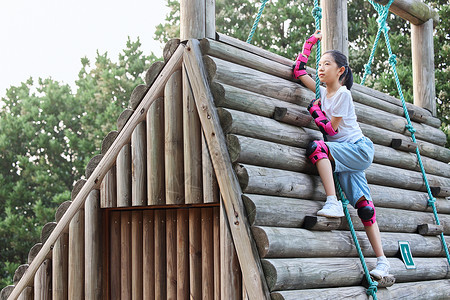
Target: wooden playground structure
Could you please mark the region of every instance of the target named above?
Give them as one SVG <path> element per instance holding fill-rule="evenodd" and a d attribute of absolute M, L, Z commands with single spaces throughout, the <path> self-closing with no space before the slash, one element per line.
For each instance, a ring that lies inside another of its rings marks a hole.
<path fill-rule="evenodd" d="M 364 285 L 364 273 L 345 218 L 333 219 L 315 216 L 326 198 L 319 176 L 305 155 L 305 147 L 310 139 L 323 137 L 305 108 L 315 95 L 292 78 L 292 61 L 215 31 L 215 0 L 181 1 L 181 37 L 170 41 L 164 48 L 164 62 L 154 63 L 146 73 L 145 84 L 137 86 L 130 97 L 129 107 L 118 117 L 116 130 L 110 132 L 103 140 L 101 154 L 94 156 L 86 167 L 85 179 L 80 179 L 74 186 L 71 199 L 61 204 L 53 221 L 43 227 L 41 239 L 30 250 L 28 260 L 15 271 L 14 284 L 1 290 L 0 299 L 181 299 L 368 299 Z M 395 0 L 390 8 L 392 12 L 411 22 L 413 58 L 414 104 L 406 105 L 416 131 L 417 143 L 411 141 L 401 102 L 396 98 L 357 84 L 351 89 L 361 131 L 375 143 L 375 160 L 366 173 L 374 201 L 384 249 L 396 281 L 391 287 L 378 287 L 378 299 L 444 299 L 450 296 L 450 267 L 438 234 L 450 237 L 450 149 L 444 147 L 446 139 L 436 115 L 433 48 L 433 23 L 440 21 L 437 13 L 420 0 Z M 336 49 L 348 54 L 347 19 L 346 0 L 322 0 L 324 36 L 322 50 Z M 419 147 L 436 203 L 441 225 L 436 225 L 414 151 Z M 349 209 L 368 266 L 374 267 L 374 255 L 355 210 Z M 399 254 L 399 241 L 408 241 L 417 268 L 407 270 Z"/>

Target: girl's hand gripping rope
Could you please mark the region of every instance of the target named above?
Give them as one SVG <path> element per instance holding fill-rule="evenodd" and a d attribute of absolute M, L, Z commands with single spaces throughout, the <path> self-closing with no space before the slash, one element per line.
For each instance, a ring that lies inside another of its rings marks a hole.
<path fill-rule="evenodd" d="M 319 30 L 317 30 L 311 37 L 307 39 L 303 46 L 303 50 L 298 56 L 293 67 L 293 75 L 295 79 L 297 79 L 302 76 L 307 74 L 306 69 L 306 65 L 308 61 L 309 56 L 311 52 L 312 47 L 316 44 L 318 40 L 321 40 L 322 36 L 322 35 Z"/>
<path fill-rule="evenodd" d="M 321 109 L 321 104 L 320 100 L 313 99 L 307 108 L 312 117 L 313 117 L 316 124 L 319 128 L 323 135 L 328 135 L 332 136 L 338 133 L 334 130 L 331 123 L 326 117 L 325 114 Z"/>

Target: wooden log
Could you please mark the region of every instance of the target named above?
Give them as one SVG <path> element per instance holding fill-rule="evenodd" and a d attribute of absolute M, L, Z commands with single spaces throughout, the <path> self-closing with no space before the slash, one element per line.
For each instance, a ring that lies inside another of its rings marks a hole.
<path fill-rule="evenodd" d="M 119 132 L 123 129 L 128 120 L 132 115 L 134 111 L 130 109 L 127 108 L 122 112 L 118 118 L 116 124 L 117 122 L 117 127 Z"/>
<path fill-rule="evenodd" d="M 215 0 L 206 0 L 205 3 L 205 37 L 213 39 L 215 39 L 216 33 L 215 11 Z"/>
<path fill-rule="evenodd" d="M 194 97 L 184 69 L 183 67 L 182 81 L 183 89 L 183 111 L 183 123 L 184 163 L 184 176 L 185 202 L 187 204 L 203 203 L 202 172 L 202 145 L 201 136 L 202 132 Z"/>
<path fill-rule="evenodd" d="M 57 239 L 66 228 L 70 221 L 82 206 L 86 198 L 91 190 L 98 187 L 102 179 L 115 162 L 115 160 L 120 150 L 128 141 L 135 126 L 145 119 L 146 112 L 155 99 L 159 97 L 163 92 L 163 87 L 167 79 L 168 74 L 170 74 L 181 67 L 181 59 L 184 47 L 180 47 L 162 71 L 161 75 L 150 89 L 141 103 L 138 108 L 138 113 L 133 115 L 120 133 L 118 137 L 106 154 L 100 163 L 99 167 L 94 170 L 92 177 L 88 179 L 59 223 L 46 242 L 42 247 L 42 250 L 37 256 L 35 261 L 30 264 L 27 274 L 19 282 L 16 289 L 12 292 L 11 297 L 14 299 L 18 297 L 21 292 L 33 278 L 35 273 L 48 254 Z"/>
<path fill-rule="evenodd" d="M 147 71 L 145 75 L 145 83 L 147 86 L 151 86 L 154 82 L 160 73 L 163 68 L 165 64 L 165 62 L 163 61 L 157 61 L 153 63 Z M 165 60 L 166 62 L 169 60 Z"/>
<path fill-rule="evenodd" d="M 209 150 L 203 132 L 202 133 L 202 175 L 203 191 L 204 203 L 218 203 L 220 200 L 220 193 L 218 185 L 217 180 L 213 167 L 211 159 Z"/>
<path fill-rule="evenodd" d="M 131 211 L 121 211 L 120 232 L 120 267 L 121 285 L 121 299 L 132 299 L 132 281 L 131 246 Z"/>
<path fill-rule="evenodd" d="M 63 233 L 56 241 L 52 251 L 52 299 L 59 300 L 63 300 L 68 299 L 68 255 L 69 237 L 68 233 Z"/>
<path fill-rule="evenodd" d="M 93 190 L 86 199 L 85 206 L 85 259 L 84 263 L 85 267 L 85 299 L 89 299 L 94 300 L 103 298 L 103 269 L 104 271 L 103 262 L 103 255 L 102 250 L 103 246 L 102 213 L 100 209 L 100 194 L 99 190 Z"/>
<path fill-rule="evenodd" d="M 202 224 L 201 225 L 202 247 L 202 297 L 205 299 L 214 299 L 214 261 L 213 254 L 214 256 L 213 243 L 213 212 L 212 208 L 202 208 L 201 211 Z"/>
<path fill-rule="evenodd" d="M 81 190 L 84 186 L 87 181 L 85 179 L 81 179 L 77 181 L 75 183 L 71 193 L 71 200 L 73 201 L 78 195 Z"/>
<path fill-rule="evenodd" d="M 122 147 L 117 157 L 116 166 L 117 194 L 117 207 L 126 207 L 131 206 L 132 200 L 132 180 L 131 155 L 131 144 L 127 144 Z"/>
<path fill-rule="evenodd" d="M 85 175 L 86 178 L 89 178 L 102 159 L 103 157 L 103 155 L 99 154 L 94 156 L 93 156 L 86 166 Z"/>
<path fill-rule="evenodd" d="M 415 153 L 417 148 L 418 147 L 416 143 L 412 142 L 413 141 L 408 142 L 401 139 L 392 139 L 391 146 L 393 148 L 397 150 L 399 150 L 407 152 L 411 152 Z"/>
<path fill-rule="evenodd" d="M 165 130 L 165 176 L 166 198 L 166 204 L 180 204 L 184 203 L 184 174 L 183 149 L 182 94 L 182 83 L 181 72 L 177 70 L 170 78 L 165 87 L 165 95 L 164 108 L 165 122 L 164 126 Z"/>
<path fill-rule="evenodd" d="M 14 273 L 13 279 L 13 283 L 14 285 L 17 284 L 25 273 L 28 268 L 29 265 L 27 264 L 23 264 L 19 266 Z"/>
<path fill-rule="evenodd" d="M 176 281 L 177 285 L 177 294 L 176 299 L 183 299 L 188 300 L 189 298 L 189 256 L 189 211 L 186 209 L 177 209 L 176 239 L 177 243 L 176 247 L 177 251 L 177 258 L 176 262 L 177 266 L 177 277 Z"/>
<path fill-rule="evenodd" d="M 190 293 L 191 299 L 200 299 L 202 295 L 202 274 L 201 263 L 202 252 L 201 219 L 201 209 L 197 208 L 189 209 L 189 261 L 190 283 Z"/>
<path fill-rule="evenodd" d="M 155 299 L 166 299 L 167 292 L 166 289 L 166 224 L 166 210 L 154 210 L 154 224 L 155 228 L 154 235 L 155 241 L 154 239 L 155 269 Z"/>
<path fill-rule="evenodd" d="M 418 233 L 422 235 L 433 236 L 440 235 L 444 230 L 443 225 L 429 224 L 420 224 L 418 227 Z"/>
<path fill-rule="evenodd" d="M 221 175 L 218 179 L 220 189 L 230 226 L 233 233 L 233 239 L 240 242 L 235 244 L 240 261 L 246 261 L 242 266 L 246 288 L 249 294 L 254 299 L 270 298 L 270 296 L 265 282 L 256 247 L 252 238 L 249 226 L 245 217 L 245 213 L 241 197 L 242 192 L 235 176 L 233 176 L 231 163 L 228 156 L 225 142 L 225 138 L 221 129 L 218 116 L 214 106 L 212 94 L 209 89 L 205 70 L 198 41 L 191 39 L 188 43 L 188 50 L 184 54 L 184 62 L 193 91 L 199 115 L 213 162 L 214 167 L 216 171 L 221 170 Z"/>
<path fill-rule="evenodd" d="M 18 298 L 18 300 L 33 300 L 34 298 L 34 292 L 33 287 L 26 287 L 22 292 Z M 2 299 L 1 296 L 0 299 Z"/>
<path fill-rule="evenodd" d="M 155 225 L 154 223 L 155 219 L 153 210 L 144 210 L 143 213 L 143 277 L 142 279 L 145 284 L 143 286 L 143 300 L 155 300 L 155 234 Z"/>
<path fill-rule="evenodd" d="M 132 92 L 132 93 L 129 100 L 129 108 L 133 109 L 131 110 L 136 110 L 141 101 L 144 97 L 148 90 L 148 86 L 143 84 L 139 84 L 141 85 L 137 85 Z"/>
<path fill-rule="evenodd" d="M 304 219 L 303 228 L 310 230 L 317 231 L 328 231 L 337 229 L 340 227 L 343 220 L 342 218 L 330 218 L 319 216 L 313 216 L 307 215 Z"/>
<path fill-rule="evenodd" d="M 436 103 L 435 78 L 434 71 L 434 57 L 433 28 L 433 20 L 428 20 L 422 24 L 418 25 L 411 24 L 411 40 L 412 58 L 413 80 L 413 90 L 414 104 L 429 110 L 435 117 L 437 112 Z"/>
<path fill-rule="evenodd" d="M 315 288 L 319 288 L 333 286 L 348 286 L 360 284 L 364 275 L 359 258 L 297 258 L 295 259 L 262 259 L 262 261 L 269 287 L 271 291 L 292 289 Z M 404 263 L 399 258 L 388 258 L 391 268 L 391 273 L 395 274 L 396 282 L 400 282 L 445 279 L 450 277 L 447 271 L 448 263 L 445 258 L 420 258 L 414 257 L 417 268 L 414 272 L 410 272 L 404 267 Z M 366 258 L 366 262 L 369 269 L 375 268 L 376 258 Z M 347 274 L 343 277 L 341 274 Z"/>
<path fill-rule="evenodd" d="M 40 251 L 42 247 L 43 244 L 41 243 L 37 243 L 31 247 L 29 251 L 27 259 L 27 263 L 30 265 L 33 261 Z"/>
<path fill-rule="evenodd" d="M 441 299 L 447 297 L 450 286 L 450 280 L 431 280 L 429 281 L 420 281 L 401 283 L 397 283 L 388 289 L 378 289 L 377 296 L 380 299 L 399 299 L 406 297 L 409 299 Z M 337 295 L 341 298 L 347 298 L 357 300 L 364 300 L 368 299 L 365 286 L 353 286 L 351 287 L 344 287 L 330 288 L 297 290 L 277 291 L 272 293 L 271 296 L 273 300 L 295 300 L 299 299 L 312 300 L 317 300 L 334 299 Z"/>
<path fill-rule="evenodd" d="M 41 243 L 44 244 L 56 226 L 57 223 L 55 222 L 49 222 L 44 225 L 41 232 Z"/>
<path fill-rule="evenodd" d="M 313 93 L 297 84 L 290 81 L 242 66 L 224 61 L 214 57 L 209 57 L 205 63 L 211 77 L 216 78 L 219 82 L 235 86 L 244 89 L 271 97 L 281 99 L 285 101 L 302 105 L 308 106 L 310 99 L 314 98 Z M 361 122 L 369 122 L 374 125 L 409 136 L 411 134 L 405 128 L 406 120 L 402 117 L 374 108 L 359 103 L 355 103 L 355 111 Z M 412 123 L 417 130 L 416 138 L 442 146 L 446 143 L 445 134 L 439 129 L 424 124 Z M 299 96 L 302 94 L 307 94 L 301 98 Z"/>
<path fill-rule="evenodd" d="M 59 222 L 66 211 L 72 202 L 70 201 L 66 201 L 62 203 L 61 203 L 57 209 L 55 213 L 55 221 L 58 222 Z"/>
<path fill-rule="evenodd" d="M 143 215 L 142 211 L 132 211 L 131 228 L 131 263 L 132 299 L 143 299 L 143 284 L 144 286 L 143 277 Z"/>
<path fill-rule="evenodd" d="M 257 226 L 253 226 L 252 231 L 258 246 L 259 251 L 261 258 L 289 258 L 312 257 L 358 257 L 358 253 L 355 246 L 350 231 L 313 231 L 301 228 L 292 228 Z M 398 240 L 402 240 L 408 241 L 411 247 L 411 252 L 414 257 L 444 257 L 445 253 L 439 237 L 425 236 L 415 233 L 381 232 L 381 239 L 384 252 L 387 257 L 396 256 L 399 252 Z M 361 249 L 365 257 L 375 257 L 375 254 L 364 231 L 357 231 L 356 235 L 360 244 Z M 339 219 L 337 218 L 327 218 L 330 219 Z"/>
<path fill-rule="evenodd" d="M 214 299 L 220 300 L 221 294 L 221 267 L 220 269 L 221 262 L 220 251 L 221 253 L 220 236 L 220 206 L 218 206 L 213 208 L 213 230 L 214 264 Z"/>
<path fill-rule="evenodd" d="M 303 108 L 299 107 L 296 109 L 290 109 L 286 107 L 276 107 L 274 113 L 273 118 L 278 121 L 300 127 L 308 125 L 311 122 L 312 118 L 308 112 Z"/>
<path fill-rule="evenodd" d="M 337 1 L 325 1 L 321 2 L 322 13 L 323 17 L 321 20 L 321 25 L 323 37 L 321 47 L 322 45 L 322 54 L 326 51 L 335 49 L 340 51 L 348 57 L 348 33 L 347 0 L 339 0 Z"/>
<path fill-rule="evenodd" d="M 165 62 L 169 61 L 169 60 L 172 56 L 178 47 L 180 43 L 180 39 L 176 38 L 172 39 L 170 39 L 165 45 L 163 51 L 163 57 Z M 147 85 L 149 85 L 148 82 Z"/>
<path fill-rule="evenodd" d="M 419 0 L 398 0 L 390 6 L 389 10 L 395 14 L 406 20 L 410 21 L 412 24 L 419 25 L 431 19 L 437 24 L 439 23 L 439 16 L 437 12 L 432 8 L 425 3 Z M 385 5 L 390 1 L 387 0 L 375 0 L 375 2 Z"/>
<path fill-rule="evenodd" d="M 164 102 L 163 104 L 164 98 L 161 97 L 154 102 L 147 113 L 147 188 L 148 192 L 147 197 L 148 201 L 148 205 L 161 205 L 165 203 L 165 190 L 164 186 L 165 182 L 164 163 Z"/>
<path fill-rule="evenodd" d="M 109 231 L 109 247 L 110 251 L 109 264 L 109 294 L 112 299 L 120 299 L 121 295 L 121 211 L 111 211 L 109 221 L 110 230 Z"/>
<path fill-rule="evenodd" d="M 103 139 L 101 147 L 101 154 L 104 155 L 105 155 L 117 137 L 119 133 L 118 131 L 110 131 L 104 139 Z"/>
<path fill-rule="evenodd" d="M 450 186 L 439 186 L 437 187 L 435 186 L 430 188 L 432 192 L 433 196 L 438 197 L 449 197 L 446 195 L 450 195 Z"/>
<path fill-rule="evenodd" d="M 52 286 L 52 272 L 51 274 L 52 267 L 52 263 L 50 259 L 46 259 L 39 268 L 35 275 L 34 280 L 34 299 L 39 300 L 50 300 L 52 296 L 51 288 Z"/>
<path fill-rule="evenodd" d="M 14 274 L 13 281 L 13 285 L 17 284 L 25 273 L 28 268 L 29 264 L 24 264 L 19 266 L 16 270 Z M 26 287 L 22 292 L 18 298 L 18 300 L 33 300 L 34 296 L 34 294 L 33 287 Z M 0 299 L 4 299 L 1 297 L 0 295 Z"/>
<path fill-rule="evenodd" d="M 117 207 L 117 170 L 116 166 L 113 166 L 110 171 L 106 174 L 102 181 L 100 186 L 101 208 Z"/>
<path fill-rule="evenodd" d="M 146 149 L 146 122 L 144 121 L 137 125 L 132 135 L 131 140 L 131 184 L 132 188 L 131 197 L 131 201 L 133 206 L 143 206 L 147 204 L 147 177 L 146 156 L 147 158 Z"/>
<path fill-rule="evenodd" d="M 167 209 L 166 212 L 166 247 L 167 271 L 166 275 L 167 281 L 167 299 L 177 299 L 177 212 L 173 209 Z"/>
<path fill-rule="evenodd" d="M 256 225 L 282 227 L 303 227 L 305 216 L 312 215 L 316 215 L 317 211 L 323 206 L 323 202 L 279 197 L 272 197 L 261 195 L 244 195 L 243 199 L 246 205 L 249 216 L 249 220 L 252 225 Z M 381 231 L 416 233 L 418 224 L 430 223 L 434 223 L 434 218 L 432 213 L 376 207 L 378 223 Z M 356 230 L 363 230 L 363 226 L 357 215 L 355 210 L 349 207 L 349 210 L 353 224 Z M 449 214 L 439 214 L 440 222 L 444 225 L 445 234 L 449 234 L 450 232 L 445 226 L 450 220 Z M 349 229 L 344 219 L 338 229 L 345 230 Z M 276 209 L 273 208 L 276 202 Z"/>
<path fill-rule="evenodd" d="M 202 46 L 204 53 L 221 59 L 233 62 L 237 64 L 249 67 L 256 70 L 292 81 L 292 69 L 293 61 L 259 48 L 253 49 L 248 49 L 254 46 L 239 41 L 236 43 L 231 42 L 233 47 L 228 47 L 222 43 L 217 43 L 213 41 L 202 41 Z M 388 95 L 364 86 L 354 84 L 352 94 L 355 101 L 361 103 L 378 108 L 387 112 L 393 113 L 399 116 L 404 116 L 402 104 L 400 100 Z M 425 123 L 436 128 L 440 128 L 440 123 L 439 119 L 432 116 L 429 112 L 422 108 L 406 103 L 407 109 L 416 111 L 416 116 L 413 114 L 410 116 L 412 120 Z M 262 58 L 267 58 L 270 60 L 279 62 L 279 64 L 275 64 Z M 308 68 L 308 73 L 315 73 L 315 70 Z M 232 38 L 224 37 L 225 39 L 236 40 Z M 240 47 L 239 42 L 245 45 Z M 422 117 L 416 117 L 419 113 Z M 242 51 L 242 49 L 247 49 L 246 51 Z"/>
<path fill-rule="evenodd" d="M 9 299 L 10 296 L 15 287 L 14 285 L 9 285 L 5 287 L 0 291 L 0 298 L 1 300 L 5 300 Z"/>
<path fill-rule="evenodd" d="M 68 299 L 84 299 L 85 295 L 84 283 L 85 277 L 85 270 L 84 266 L 85 262 L 85 216 L 84 209 L 80 209 L 74 216 L 70 222 L 69 229 L 69 248 L 68 277 Z"/>
<path fill-rule="evenodd" d="M 224 207 L 221 204 L 220 209 L 220 242 L 222 249 L 220 253 L 221 257 L 220 259 L 221 263 L 220 270 L 221 268 L 221 299 L 241 299 L 242 291 L 242 282 L 243 280 L 237 254 L 234 245 L 228 221 Z"/>
<path fill-rule="evenodd" d="M 196 39 L 200 39 L 205 37 L 205 31 L 206 17 L 205 15 L 206 5 L 204 0 L 194 0 L 196 1 L 182 2 L 180 4 L 180 39 L 185 40 L 193 38 Z"/>

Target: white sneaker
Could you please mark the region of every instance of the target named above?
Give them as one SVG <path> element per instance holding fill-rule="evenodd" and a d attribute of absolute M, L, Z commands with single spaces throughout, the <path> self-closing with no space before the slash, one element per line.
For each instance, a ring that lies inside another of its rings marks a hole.
<path fill-rule="evenodd" d="M 317 212 L 317 215 L 320 216 L 331 217 L 336 218 L 343 217 L 344 215 L 343 207 L 341 202 L 336 200 L 327 200 L 325 204 L 322 209 Z"/>
<path fill-rule="evenodd" d="M 386 276 L 389 275 L 390 264 L 389 263 L 387 260 L 380 260 L 382 261 L 377 261 L 377 264 L 375 268 L 368 273 L 378 280 L 381 279 Z"/>

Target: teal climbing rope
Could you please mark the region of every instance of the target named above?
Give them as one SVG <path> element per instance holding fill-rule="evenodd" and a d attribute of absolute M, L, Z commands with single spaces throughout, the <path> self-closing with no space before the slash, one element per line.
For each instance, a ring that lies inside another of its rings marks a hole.
<path fill-rule="evenodd" d="M 349 202 L 344 195 L 338 178 L 336 174 L 334 174 L 334 179 L 337 190 L 343 206 L 344 211 L 351 233 L 362 266 L 366 277 L 367 282 L 369 283 L 369 287 L 366 291 L 367 295 L 371 295 L 374 300 L 377 300 L 377 295 L 376 295 L 378 283 L 372 280 L 369 273 L 359 242 L 357 238 L 347 206 L 348 206 Z M 312 11 L 312 14 L 315 20 L 315 24 L 316 30 L 320 30 L 320 21 L 322 17 L 322 11 L 319 5 L 318 0 L 314 0 L 314 7 Z M 319 63 L 321 51 L 320 45 L 320 41 L 317 42 L 316 63 L 316 75 L 318 72 Z M 316 99 L 321 99 L 320 90 L 320 81 L 317 75 L 315 79 L 316 85 Z M 326 139 L 325 135 L 324 137 L 325 141 Z"/>
<path fill-rule="evenodd" d="M 406 105 L 396 67 L 396 56 L 392 52 L 392 51 L 388 34 L 389 28 L 386 23 L 389 8 L 394 0 L 390 0 L 389 3 L 384 6 L 374 2 L 372 0 L 368 0 L 379 14 L 377 21 L 379 27 L 370 58 L 368 63 L 365 67 L 365 72 L 361 84 L 364 85 L 366 77 L 371 73 L 370 69 L 375 51 L 382 32 L 384 34 L 386 46 L 389 54 L 389 64 L 391 65 L 399 95 L 402 102 L 402 105 L 407 123 L 406 128 L 411 134 L 412 141 L 416 143 L 415 133 L 416 131 L 412 125 Z M 428 206 L 432 207 L 433 212 L 436 224 L 440 226 L 440 223 L 435 203 L 436 201 L 431 191 L 430 187 L 422 161 L 419 148 L 417 146 L 416 151 L 417 158 L 428 195 Z M 445 241 L 444 235 L 442 232 L 440 235 L 441 242 L 446 255 L 447 261 L 450 266 L 450 256 L 447 244 Z"/>
<path fill-rule="evenodd" d="M 257 27 L 264 9 L 266 4 L 269 0 L 261 0 L 261 6 L 259 10 L 256 18 L 254 22 L 253 26 L 246 42 L 249 43 L 250 43 L 252 39 Z"/>

